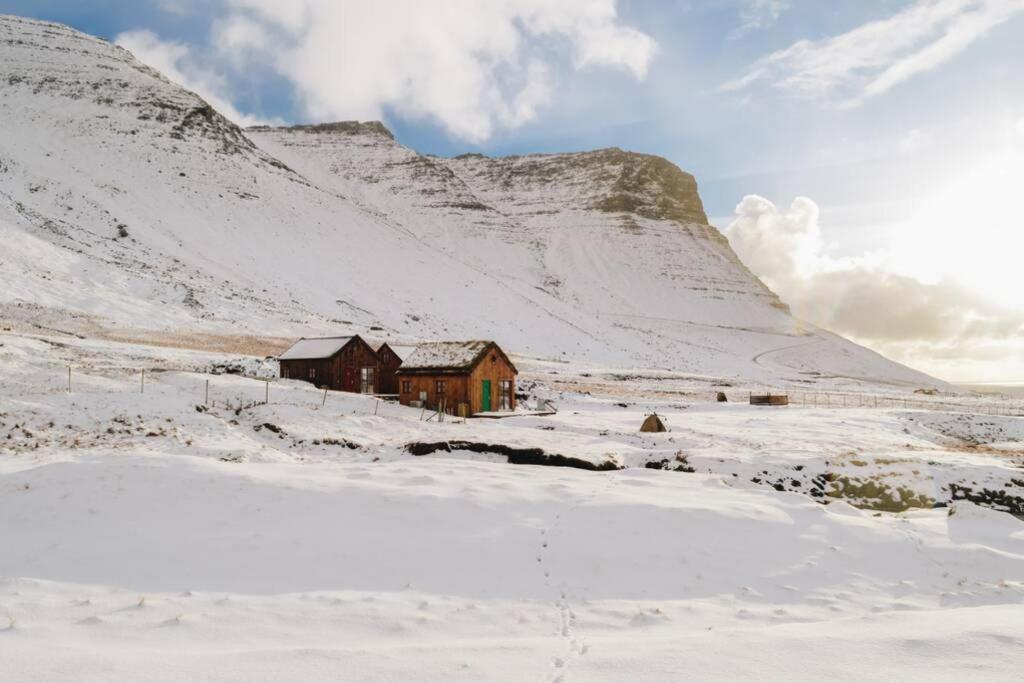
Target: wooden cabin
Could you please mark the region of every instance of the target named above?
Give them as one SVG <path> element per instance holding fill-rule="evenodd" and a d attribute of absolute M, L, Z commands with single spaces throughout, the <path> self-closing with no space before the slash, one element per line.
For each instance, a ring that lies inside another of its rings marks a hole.
<path fill-rule="evenodd" d="M 378 393 L 387 395 L 396 396 L 400 393 L 397 375 L 397 370 L 404 360 L 415 350 L 415 346 L 392 344 L 381 341 L 371 341 L 370 345 L 376 352 L 379 363 L 379 379 Z"/>
<path fill-rule="evenodd" d="M 341 337 L 303 338 L 279 356 L 280 374 L 282 378 L 308 381 L 318 387 L 336 390 L 370 394 L 378 393 L 380 366 L 376 351 L 358 335 Z"/>
<path fill-rule="evenodd" d="M 511 411 L 515 409 L 515 379 L 518 371 L 500 347 L 492 341 L 477 340 L 454 342 L 432 342 L 419 345 L 403 361 L 396 374 L 399 386 L 399 400 L 403 405 L 422 406 L 434 410 L 443 409 L 446 413 L 468 416 L 480 413 Z"/>

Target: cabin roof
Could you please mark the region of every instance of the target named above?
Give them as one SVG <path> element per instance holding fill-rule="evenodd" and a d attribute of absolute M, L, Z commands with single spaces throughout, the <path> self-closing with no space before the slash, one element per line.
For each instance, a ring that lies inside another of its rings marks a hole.
<path fill-rule="evenodd" d="M 493 347 L 508 361 L 507 357 L 494 342 L 487 340 L 470 340 L 466 341 L 448 341 L 426 342 L 416 346 L 414 351 L 404 359 L 398 372 L 463 372 L 472 370 L 482 356 Z"/>
<path fill-rule="evenodd" d="M 401 370 L 407 370 L 444 369 L 449 370 L 470 369 L 477 358 L 491 342 L 484 340 L 472 340 L 468 341 L 448 341 L 426 342 L 416 346 L 414 351 L 402 362 Z"/>
<path fill-rule="evenodd" d="M 394 345 L 388 344 L 388 346 L 395 354 L 403 362 L 413 354 L 417 348 L 415 345 Z"/>
<path fill-rule="evenodd" d="M 279 356 L 279 360 L 309 360 L 330 358 L 339 351 L 355 337 L 352 336 L 345 336 L 341 337 L 302 338 Z"/>
<path fill-rule="evenodd" d="M 416 350 L 417 346 L 409 344 L 395 344 L 382 340 L 367 341 L 377 354 L 385 345 L 401 360 L 405 360 Z"/>

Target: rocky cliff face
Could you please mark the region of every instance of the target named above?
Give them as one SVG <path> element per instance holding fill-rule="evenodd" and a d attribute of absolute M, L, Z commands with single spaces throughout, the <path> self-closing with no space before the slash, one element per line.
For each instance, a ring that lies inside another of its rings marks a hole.
<path fill-rule="evenodd" d="M 921 377 L 850 343 L 794 322 L 778 299 L 742 266 L 720 234 L 706 220 L 694 178 L 663 159 L 616 150 L 492 159 L 476 155 L 445 159 L 422 155 L 401 145 L 381 123 L 341 123 L 241 131 L 194 94 L 178 87 L 119 48 L 62 26 L 0 15 L 0 225 L 5 241 L 0 267 L 0 320 L 80 331 L 142 329 L 183 339 L 196 332 L 291 336 L 355 332 L 400 338 L 496 338 L 508 349 L 549 359 L 571 358 L 621 366 L 665 367 L 716 376 L 854 375 L 921 383 Z M 786 351 L 814 344 L 814 354 Z"/>
<path fill-rule="evenodd" d="M 473 263 L 478 268 L 499 272 L 509 280 L 522 279 L 563 301 L 596 314 L 632 316 L 640 308 L 652 315 L 713 324 L 723 322 L 723 315 L 737 324 L 787 325 L 763 306 L 785 311 L 785 306 L 738 261 L 722 234 L 708 224 L 694 178 L 663 158 L 611 149 L 589 152 L 489 158 L 475 153 L 447 159 L 422 155 L 399 144 L 380 123 L 348 122 L 328 125 L 249 129 L 249 133 L 259 145 L 321 185 L 332 188 L 371 211 Z M 493 258 L 496 245 L 502 246 L 501 259 Z M 628 283 L 618 283 L 621 273 L 629 273 Z M 730 301 L 726 306 L 707 305 L 717 301 Z"/>

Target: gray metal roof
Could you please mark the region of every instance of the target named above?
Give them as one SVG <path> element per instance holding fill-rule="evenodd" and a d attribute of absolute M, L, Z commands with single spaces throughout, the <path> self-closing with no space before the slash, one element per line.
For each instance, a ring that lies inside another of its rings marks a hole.
<path fill-rule="evenodd" d="M 348 343 L 353 337 L 348 335 L 343 337 L 307 338 L 301 339 L 279 356 L 279 360 L 309 360 L 330 358 Z"/>

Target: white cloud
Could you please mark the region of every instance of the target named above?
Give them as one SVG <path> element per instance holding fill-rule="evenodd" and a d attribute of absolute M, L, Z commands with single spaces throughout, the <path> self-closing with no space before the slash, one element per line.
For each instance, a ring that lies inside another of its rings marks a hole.
<path fill-rule="evenodd" d="M 934 134 L 930 131 L 925 131 L 915 128 L 910 130 L 900 139 L 898 147 L 900 152 L 904 154 L 912 154 L 930 147 L 934 144 Z"/>
<path fill-rule="evenodd" d="M 951 59 L 996 27 L 1024 10 L 1024 0 L 917 0 L 909 7 L 886 19 L 869 22 L 843 34 L 819 41 L 803 40 L 756 61 L 744 75 L 721 86 L 724 91 L 744 90 L 759 82 L 802 96 L 817 98 L 836 98 L 842 105 L 849 106 L 882 94 L 915 75 L 932 70 Z"/>
<path fill-rule="evenodd" d="M 739 258 L 787 303 L 797 317 L 864 342 L 904 360 L 926 367 L 937 357 L 970 359 L 977 348 L 1003 349 L 1005 360 L 1020 352 L 1017 341 L 1024 332 L 1024 311 L 1003 307 L 948 279 L 928 283 L 886 268 L 887 259 L 877 253 L 860 258 L 835 259 L 826 255 L 821 236 L 818 204 L 807 198 L 797 198 L 786 211 L 760 196 L 752 195 L 745 197 L 736 208 L 736 216 L 724 231 Z"/>
<path fill-rule="evenodd" d="M 749 33 L 768 28 L 774 25 L 785 11 L 789 8 L 789 2 L 785 0 L 746 0 L 741 8 L 739 17 L 740 23 L 738 27 L 730 33 L 729 39 L 738 39 Z"/>
<path fill-rule="evenodd" d="M 619 22 L 614 0 L 566 0 L 556 3 L 539 0 L 492 0 L 483 2 L 394 0 L 390 2 L 340 2 L 332 0 L 228 0 L 229 16 L 217 25 L 217 49 L 234 59 L 269 65 L 293 84 L 310 119 L 380 119 L 387 107 L 406 117 L 436 120 L 454 136 L 477 141 L 487 138 L 500 128 L 512 128 L 532 120 L 550 99 L 555 87 L 553 73 L 559 53 L 565 51 L 574 68 L 615 68 L 643 80 L 656 51 L 654 39 Z"/>
<path fill-rule="evenodd" d="M 239 125 L 246 126 L 267 122 L 263 119 L 240 112 L 229 100 L 227 96 L 228 88 L 225 79 L 216 73 L 202 67 L 193 60 L 188 45 L 164 40 L 149 30 L 137 30 L 119 34 L 114 42 L 133 53 L 139 60 L 158 71 L 172 81 L 195 92 L 226 117 Z"/>

